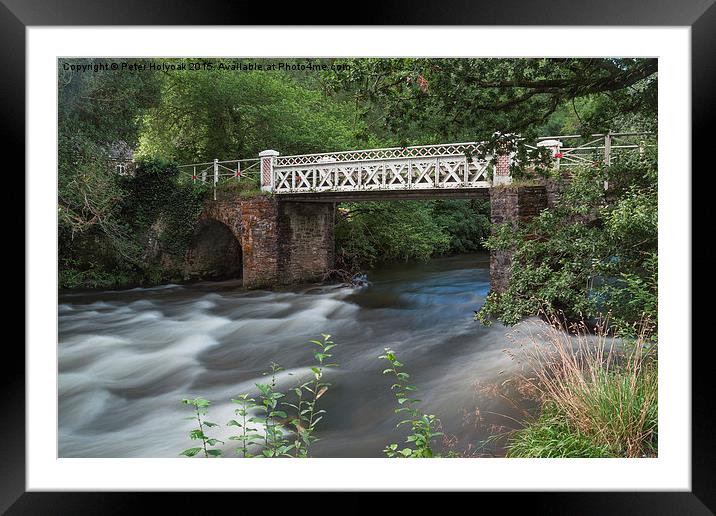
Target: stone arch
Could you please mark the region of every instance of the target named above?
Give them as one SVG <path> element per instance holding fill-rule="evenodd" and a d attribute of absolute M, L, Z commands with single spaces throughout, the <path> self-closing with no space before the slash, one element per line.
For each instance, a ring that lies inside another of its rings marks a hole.
<path fill-rule="evenodd" d="M 243 252 L 240 231 L 236 232 L 235 221 L 226 220 L 221 217 L 214 217 L 205 213 L 198 221 L 185 258 L 185 276 L 191 279 L 202 279 L 213 280 L 234 279 L 243 278 Z"/>

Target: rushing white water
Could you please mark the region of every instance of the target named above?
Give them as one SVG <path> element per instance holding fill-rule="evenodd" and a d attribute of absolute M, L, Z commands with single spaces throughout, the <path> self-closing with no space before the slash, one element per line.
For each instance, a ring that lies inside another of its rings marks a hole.
<path fill-rule="evenodd" d="M 320 425 L 312 455 L 334 457 L 380 457 L 386 444 L 403 441 L 406 430 L 394 428 L 398 420 L 388 378 L 380 373 L 385 365 L 378 357 L 387 346 L 394 349 L 412 377 L 424 410 L 441 418 L 445 432 L 457 436 L 461 445 L 479 445 L 489 433 L 468 417 L 477 408 L 514 415 L 510 408 L 493 399 L 481 399 L 472 383 L 499 381 L 514 364 L 503 350 L 511 345 L 499 323 L 487 328 L 474 321 L 473 314 L 483 303 L 489 288 L 489 261 L 485 254 L 433 260 L 427 264 L 390 266 L 369 274 L 372 285 L 362 290 L 316 286 L 288 291 L 245 291 L 236 281 L 103 292 L 61 294 L 59 310 L 59 453 L 60 457 L 176 457 L 181 450 L 196 445 L 188 440 L 191 410 L 180 402 L 181 398 L 201 396 L 213 401 L 208 418 L 222 426 L 212 429 L 211 435 L 226 442 L 225 456 L 232 456 L 236 443 L 227 439 L 236 428 L 224 426 L 237 406 L 229 400 L 244 392 L 258 394 L 254 384 L 266 380 L 263 375 L 273 360 L 286 369 L 279 377 L 281 387 L 288 388 L 309 371 L 313 350 L 307 341 L 329 332 L 337 344 L 333 355 L 340 366 L 327 374 L 332 386 L 320 402 L 327 413 Z"/>

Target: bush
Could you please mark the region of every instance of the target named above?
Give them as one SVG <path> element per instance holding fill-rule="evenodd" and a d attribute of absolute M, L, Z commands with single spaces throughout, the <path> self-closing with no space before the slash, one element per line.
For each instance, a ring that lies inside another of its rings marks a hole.
<path fill-rule="evenodd" d="M 178 170 L 175 164 L 162 160 L 139 160 L 134 175 L 120 176 L 111 171 L 101 176 L 97 173 L 87 175 L 94 181 L 86 184 L 77 180 L 66 188 L 68 192 L 78 190 L 86 201 L 89 214 L 96 213 L 91 224 L 70 224 L 79 218 L 73 210 L 60 208 L 59 249 L 59 285 L 63 288 L 103 288 L 142 284 L 154 284 L 175 280 L 181 276 L 178 270 L 195 229 L 210 184 L 183 182 L 178 180 Z M 104 177 L 103 182 L 98 182 L 97 177 Z"/>
<path fill-rule="evenodd" d="M 349 203 L 343 206 L 336 228 L 336 245 L 337 267 L 348 270 L 372 267 L 380 262 L 395 260 L 428 260 L 432 255 L 444 252 L 448 249 L 449 239 L 432 218 L 428 203 L 420 201 L 394 201 L 382 202 Z"/>
<path fill-rule="evenodd" d="M 504 292 L 490 294 L 477 316 L 485 324 L 493 317 L 508 325 L 514 324 L 525 316 L 534 315 L 543 310 L 549 314 L 563 313 L 569 320 L 596 320 L 610 312 L 613 329 L 624 335 L 632 335 L 640 320 L 646 315 L 653 322 L 652 331 L 656 334 L 657 292 L 657 186 L 656 159 L 650 158 L 630 160 L 609 167 L 575 170 L 556 207 L 544 210 L 531 221 L 514 226 L 510 224 L 499 224 L 485 243 L 489 250 L 512 252 L 511 277 Z M 604 191 L 605 180 L 610 188 Z"/>
<path fill-rule="evenodd" d="M 481 200 L 439 200 L 435 201 L 395 201 L 348 203 L 341 205 L 336 230 L 336 255 L 338 268 L 353 271 L 370 268 L 382 262 L 415 260 L 424 261 L 438 254 L 472 252 L 482 248 L 482 242 L 489 232 L 489 202 Z"/>

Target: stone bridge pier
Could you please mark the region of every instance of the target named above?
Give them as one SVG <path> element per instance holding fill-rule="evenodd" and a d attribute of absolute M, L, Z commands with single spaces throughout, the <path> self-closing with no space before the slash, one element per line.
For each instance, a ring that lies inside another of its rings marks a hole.
<path fill-rule="evenodd" d="M 257 195 L 252 197 L 237 197 L 207 202 L 201 215 L 194 239 L 185 259 L 185 269 L 189 277 L 242 277 L 244 286 L 251 288 L 315 281 L 334 267 L 334 241 L 335 203 L 325 202 L 295 202 L 279 200 L 275 195 Z M 221 237 L 231 236 L 231 241 L 222 246 L 215 243 Z M 214 245 L 201 245 L 206 240 L 213 241 Z"/>

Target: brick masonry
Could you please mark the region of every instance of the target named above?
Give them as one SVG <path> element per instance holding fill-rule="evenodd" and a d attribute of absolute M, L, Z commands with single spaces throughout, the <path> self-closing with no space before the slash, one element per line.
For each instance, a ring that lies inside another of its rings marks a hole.
<path fill-rule="evenodd" d="M 516 226 L 520 222 L 526 222 L 538 215 L 543 209 L 547 208 L 550 196 L 548 190 L 545 186 L 503 186 L 490 189 L 491 213 L 491 223 L 496 224 L 511 224 Z M 512 251 L 492 251 L 490 257 L 491 292 L 505 292 L 511 275 Z"/>
<path fill-rule="evenodd" d="M 335 204 L 329 203 L 283 202 L 278 202 L 279 210 L 279 235 L 280 255 L 279 275 L 281 283 L 297 283 L 316 280 L 320 279 L 326 272 L 334 268 L 334 248 Z"/>
<path fill-rule="evenodd" d="M 212 226 L 207 222 L 212 221 L 220 223 L 230 230 L 240 248 L 238 255 L 242 261 L 242 274 L 244 286 L 251 288 L 312 281 L 318 279 L 334 266 L 334 229 L 335 205 L 331 203 L 302 203 L 279 201 L 273 196 L 260 195 L 253 197 L 236 197 L 207 202 L 201 215 L 197 230 L 198 234 Z M 192 276 L 201 278 L 205 271 L 214 270 L 219 260 L 193 247 L 186 253 L 185 268 Z M 195 241 L 200 240 L 199 236 L 195 234 Z"/>
<path fill-rule="evenodd" d="M 266 195 L 246 198 L 237 198 L 241 215 L 243 262 L 243 280 L 244 286 L 252 288 L 272 285 L 280 283 L 279 268 L 279 237 L 278 208 L 276 200 Z"/>

